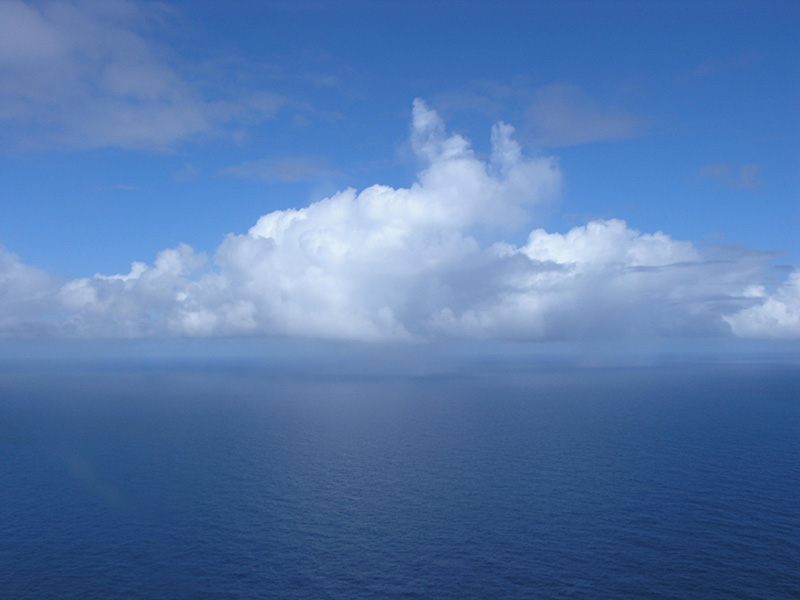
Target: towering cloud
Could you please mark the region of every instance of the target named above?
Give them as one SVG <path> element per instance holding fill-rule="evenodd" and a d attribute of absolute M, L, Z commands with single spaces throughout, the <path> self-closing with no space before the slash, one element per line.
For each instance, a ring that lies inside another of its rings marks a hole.
<path fill-rule="evenodd" d="M 211 259 L 184 245 L 161 252 L 153 265 L 133 263 L 130 273 L 58 282 L 6 255 L 0 263 L 4 317 L 0 324 L 8 335 L 23 326 L 60 335 L 137 337 L 146 336 L 282 335 L 355 340 L 426 340 L 436 338 L 567 339 L 677 335 L 726 335 L 800 337 L 800 297 L 796 272 L 771 296 L 763 286 L 771 254 L 742 249 L 700 248 L 662 233 L 642 234 L 618 220 L 594 221 L 563 234 L 534 229 L 523 246 L 480 242 L 534 216 L 537 204 L 557 194 L 562 176 L 553 158 L 527 158 L 513 139 L 513 127 L 501 123 L 492 128 L 492 157 L 482 161 L 462 136 L 448 135 L 439 116 L 419 100 L 414 102 L 411 142 L 424 166 L 409 189 L 375 185 L 359 192 L 351 188 L 303 208 L 276 211 L 263 216 L 245 235 L 228 235 Z"/>

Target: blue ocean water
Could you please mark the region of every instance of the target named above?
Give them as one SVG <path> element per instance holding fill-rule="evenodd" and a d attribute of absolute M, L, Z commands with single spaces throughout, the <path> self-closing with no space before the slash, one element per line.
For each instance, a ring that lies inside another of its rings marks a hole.
<path fill-rule="evenodd" d="M 674 365 L 645 368 L 545 369 L 473 369 L 448 376 L 299 376 L 247 364 L 159 366 L 10 367 L 0 371 L 0 597 L 17 599 L 384 598 L 734 598 L 800 598 L 800 373 L 796 365 Z"/>

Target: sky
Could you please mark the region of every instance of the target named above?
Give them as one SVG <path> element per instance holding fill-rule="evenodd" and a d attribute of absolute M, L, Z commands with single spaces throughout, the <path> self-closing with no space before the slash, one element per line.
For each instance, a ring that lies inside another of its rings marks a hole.
<path fill-rule="evenodd" d="M 0 340 L 147 339 L 286 339 L 396 343 L 590 342 L 594 340 L 800 340 L 800 5 L 794 2 L 369 1 L 252 1 L 0 0 Z"/>

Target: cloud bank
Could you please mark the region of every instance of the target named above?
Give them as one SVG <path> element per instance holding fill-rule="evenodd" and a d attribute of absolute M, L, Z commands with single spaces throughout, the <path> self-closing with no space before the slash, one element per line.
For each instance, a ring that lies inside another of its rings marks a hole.
<path fill-rule="evenodd" d="M 0 249 L 0 330 L 4 336 L 27 335 L 105 337 L 275 335 L 348 340 L 516 339 L 523 340 L 626 338 L 691 335 L 800 338 L 800 272 L 795 272 L 772 293 L 765 287 L 773 254 L 740 248 L 702 247 L 659 233 L 640 233 L 619 220 L 595 221 L 561 234 L 534 228 L 523 245 L 484 241 L 534 218 L 537 205 L 557 195 L 562 178 L 555 158 L 525 156 L 513 138 L 514 128 L 501 122 L 491 129 L 492 156 L 482 160 L 462 136 L 448 134 L 440 117 L 418 99 L 413 106 L 411 144 L 422 164 L 415 183 L 406 189 L 374 185 L 359 192 L 350 188 L 303 208 L 280 210 L 262 216 L 246 234 L 229 234 L 211 257 L 183 245 L 162 251 L 152 265 L 134 262 L 129 273 L 62 281 L 21 263 L 18 258 Z"/>

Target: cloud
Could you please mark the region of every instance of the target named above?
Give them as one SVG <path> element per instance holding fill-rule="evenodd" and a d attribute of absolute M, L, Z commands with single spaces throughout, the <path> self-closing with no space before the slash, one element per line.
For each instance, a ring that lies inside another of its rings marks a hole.
<path fill-rule="evenodd" d="M 746 164 L 738 167 L 726 162 L 719 162 L 700 168 L 697 173 L 697 178 L 705 180 L 712 180 L 725 186 L 734 189 L 745 189 L 752 190 L 761 187 L 760 174 L 761 170 L 759 166 L 754 164 Z"/>
<path fill-rule="evenodd" d="M 523 125 L 520 134 L 525 141 L 540 146 L 560 147 L 578 145 L 631 137 L 642 134 L 649 125 L 649 118 L 599 102 L 578 86 L 559 82 L 536 86 L 528 77 L 520 77 L 508 82 L 479 80 L 470 81 L 465 88 L 441 93 L 435 96 L 436 105 L 446 113 L 463 112 L 477 112 L 496 120 L 504 118 L 521 121 Z"/>
<path fill-rule="evenodd" d="M 731 55 L 719 58 L 708 58 L 699 63 L 696 67 L 688 71 L 688 76 L 694 79 L 702 79 L 732 71 L 752 66 L 760 61 L 762 57 L 758 52 L 752 50 L 747 52 L 735 55 Z"/>
<path fill-rule="evenodd" d="M 225 135 L 233 124 L 270 119 L 285 101 L 279 96 L 268 92 L 242 93 L 234 97 L 209 100 L 167 59 L 169 52 L 148 39 L 148 33 L 168 17 L 168 9 L 160 4 L 140 4 L 122 0 L 51 0 L 39 3 L 6 0 L 0 4 L 0 124 L 0 140 L 6 144 L 21 147 L 99 148 L 112 146 L 129 148 L 166 149 L 184 140 L 203 135 Z"/>
<path fill-rule="evenodd" d="M 795 273 L 771 295 L 764 286 L 774 254 L 741 248 L 699 247 L 661 232 L 641 233 L 620 220 L 597 220 L 562 234 L 533 229 L 523 245 L 478 241 L 535 218 L 537 206 L 557 195 L 562 177 L 554 158 L 526 156 L 513 138 L 514 128 L 501 122 L 493 127 L 490 159 L 481 160 L 462 136 L 449 134 L 439 116 L 418 99 L 413 108 L 411 143 L 423 165 L 416 180 L 408 189 L 374 185 L 359 192 L 350 188 L 302 208 L 274 211 L 261 217 L 246 234 L 228 235 L 211 258 L 184 245 L 162 251 L 152 265 L 135 262 L 128 274 L 103 275 L 63 282 L 23 265 L 9 253 L 2 254 L 3 326 L 6 335 L 37 327 L 42 335 L 109 337 L 273 335 L 362 341 L 461 339 L 547 340 L 679 336 L 727 336 L 800 338 L 800 272 Z"/>
<path fill-rule="evenodd" d="M 511 137 L 512 127 L 501 124 L 493 129 L 494 152 L 490 164 L 478 160 L 464 138 L 447 135 L 439 117 L 419 100 L 414 107 L 412 138 L 415 149 L 429 163 L 411 188 L 399 189 L 376 185 L 359 192 L 349 189 L 301 209 L 280 210 L 261 217 L 246 235 L 230 235 L 218 249 L 211 269 L 185 245 L 162 253 L 151 268 L 137 262 L 129 274 L 76 280 L 64 286 L 60 297 L 72 317 L 64 323 L 66 329 L 81 335 L 108 334 L 135 336 L 158 332 L 182 335 L 272 334 L 355 339 L 413 339 L 423 334 L 416 322 L 427 317 L 428 305 L 438 303 L 438 279 L 472 259 L 481 260 L 481 248 L 467 232 L 512 224 L 529 209 L 557 192 L 561 176 L 553 159 L 525 157 Z"/>
<path fill-rule="evenodd" d="M 180 169 L 173 171 L 172 176 L 175 181 L 180 182 L 187 182 L 195 180 L 199 176 L 200 172 L 197 167 L 190 163 L 185 163 Z"/>
<path fill-rule="evenodd" d="M 0 246 L 0 337 L 20 337 L 44 335 L 55 327 L 48 319 L 60 309 L 56 296 L 63 282 L 60 278 L 54 277 L 39 269 L 23 264 L 18 257 Z"/>
<path fill-rule="evenodd" d="M 309 156 L 291 156 L 277 158 L 248 161 L 238 165 L 225 168 L 219 172 L 223 175 L 227 175 L 243 179 L 254 179 L 269 182 L 295 183 L 303 181 L 310 181 L 321 178 L 340 176 L 340 172 L 330 166 L 324 158 Z"/>
<path fill-rule="evenodd" d="M 742 337 L 763 338 L 780 338 L 795 339 L 800 338 L 800 271 L 794 271 L 784 283 L 780 285 L 774 294 L 769 294 L 763 285 L 755 285 L 748 288 L 745 293 L 748 298 L 752 299 L 754 305 L 735 314 L 726 316 L 725 320 L 729 323 L 734 333 Z"/>
<path fill-rule="evenodd" d="M 630 137 L 640 132 L 644 125 L 642 118 L 632 114 L 608 109 L 599 105 L 589 98 L 579 87 L 565 84 L 551 84 L 537 89 L 532 102 L 526 112 L 527 124 L 533 131 L 537 143 L 546 146 L 569 146 L 601 141 Z"/>

